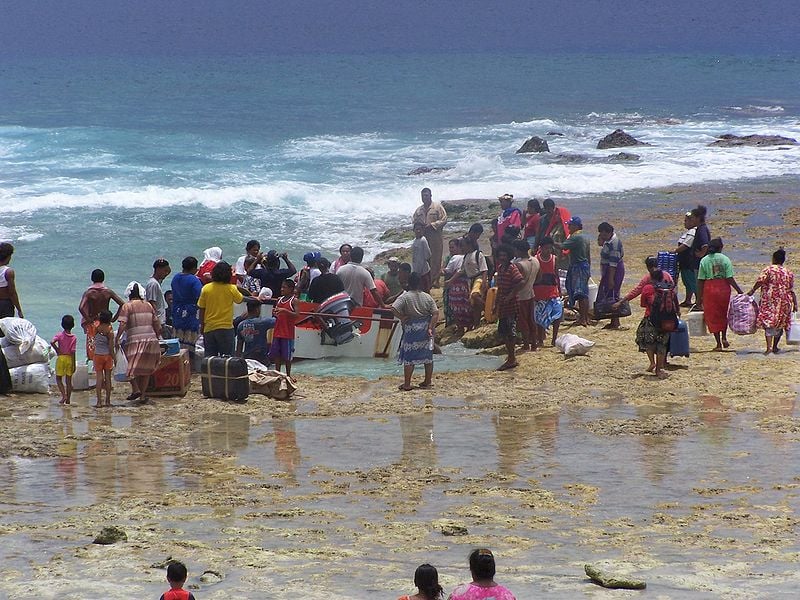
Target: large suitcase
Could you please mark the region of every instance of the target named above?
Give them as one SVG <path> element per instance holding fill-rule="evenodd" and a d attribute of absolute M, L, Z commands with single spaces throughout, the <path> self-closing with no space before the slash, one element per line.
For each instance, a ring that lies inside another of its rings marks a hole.
<path fill-rule="evenodd" d="M 204 396 L 218 399 L 245 402 L 250 392 L 250 387 L 247 364 L 244 358 L 212 356 L 202 358 L 200 371 L 202 384 L 202 392 Z"/>
<path fill-rule="evenodd" d="M 680 356 L 689 357 L 690 353 L 688 328 L 686 322 L 679 319 L 676 330 L 670 333 L 669 344 L 669 352 L 671 357 Z"/>

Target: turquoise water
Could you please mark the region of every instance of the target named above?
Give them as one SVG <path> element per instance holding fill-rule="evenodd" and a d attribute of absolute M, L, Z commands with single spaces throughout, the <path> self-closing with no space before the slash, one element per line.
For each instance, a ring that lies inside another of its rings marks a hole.
<path fill-rule="evenodd" d="M 609 55 L 432 54 L 428 55 L 311 55 L 280 57 L 257 56 L 190 59 L 101 57 L 3 61 L 0 65 L 0 238 L 12 240 L 17 249 L 14 259 L 25 311 L 47 337 L 55 333 L 61 314 L 74 313 L 92 268 L 104 268 L 109 284 L 120 291 L 132 279 L 145 280 L 155 257 L 166 256 L 176 268 L 185 255 L 201 256 L 204 248 L 217 244 L 231 261 L 242 253 L 244 242 L 252 237 L 299 260 L 304 251 L 319 249 L 331 256 L 342 242 L 361 243 L 371 255 L 387 247 L 376 239 L 384 228 L 408 220 L 424 185 L 432 187 L 436 198 L 493 197 L 506 191 L 521 197 L 550 194 L 579 209 L 608 194 L 675 184 L 800 175 L 800 150 L 714 149 L 705 145 L 721 133 L 774 133 L 800 138 L 800 60 L 796 57 Z M 614 152 L 595 150 L 597 140 L 619 126 L 654 146 L 636 148 L 640 162 L 610 165 L 599 160 Z M 554 131 L 565 135 L 548 137 L 552 156 L 515 155 L 524 139 Z M 435 175 L 408 177 L 406 172 L 423 165 L 451 168 Z M 572 154 L 570 161 L 553 158 L 558 154 Z"/>

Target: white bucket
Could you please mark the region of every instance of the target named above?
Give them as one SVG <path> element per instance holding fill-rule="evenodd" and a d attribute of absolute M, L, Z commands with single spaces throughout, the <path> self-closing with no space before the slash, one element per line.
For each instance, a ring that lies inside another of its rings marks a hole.
<path fill-rule="evenodd" d="M 588 292 L 589 308 L 593 307 L 597 299 L 598 291 L 598 284 L 592 283 L 588 283 Z"/>
<path fill-rule="evenodd" d="M 93 389 L 95 386 L 95 373 L 89 373 L 89 366 L 86 364 L 78 364 L 72 378 L 73 390 L 84 390 Z"/>
<path fill-rule="evenodd" d="M 704 319 L 704 311 L 692 311 L 683 315 L 683 319 L 686 323 L 688 331 L 689 337 L 700 337 L 709 335 Z"/>

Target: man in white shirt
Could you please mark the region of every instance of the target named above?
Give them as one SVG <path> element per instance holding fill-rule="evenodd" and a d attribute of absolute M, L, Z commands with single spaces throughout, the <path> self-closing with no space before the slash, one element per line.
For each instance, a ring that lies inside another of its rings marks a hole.
<path fill-rule="evenodd" d="M 153 264 L 153 275 L 147 282 L 145 286 L 145 298 L 154 308 L 162 329 L 166 322 L 166 311 L 167 307 L 163 290 L 161 286 L 165 278 L 170 274 L 171 270 L 170 266 L 167 260 L 163 258 L 159 258 Z"/>
<path fill-rule="evenodd" d="M 345 291 L 358 306 L 363 305 L 364 294 L 366 289 L 370 292 L 379 307 L 386 308 L 383 300 L 378 292 L 373 278 L 367 270 L 360 264 L 363 259 L 364 251 L 361 247 L 356 246 L 352 248 L 350 262 L 340 266 L 336 273 L 342 281 Z"/>
<path fill-rule="evenodd" d="M 412 218 L 412 224 L 421 223 L 424 227 L 424 235 L 429 245 L 431 254 L 430 265 L 431 282 L 433 287 L 438 287 L 442 265 L 443 251 L 443 242 L 442 231 L 447 221 L 447 214 L 441 203 L 432 201 L 432 191 L 428 188 L 424 188 L 421 192 L 421 205 L 415 211 Z"/>

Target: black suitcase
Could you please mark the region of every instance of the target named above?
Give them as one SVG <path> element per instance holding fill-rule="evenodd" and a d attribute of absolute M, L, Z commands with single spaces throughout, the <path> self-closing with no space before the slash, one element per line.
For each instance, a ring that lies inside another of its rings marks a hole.
<path fill-rule="evenodd" d="M 206 397 L 242 402 L 246 401 L 250 392 L 250 386 L 247 363 L 244 358 L 212 356 L 202 359 L 200 372 L 202 384 L 202 393 Z"/>

